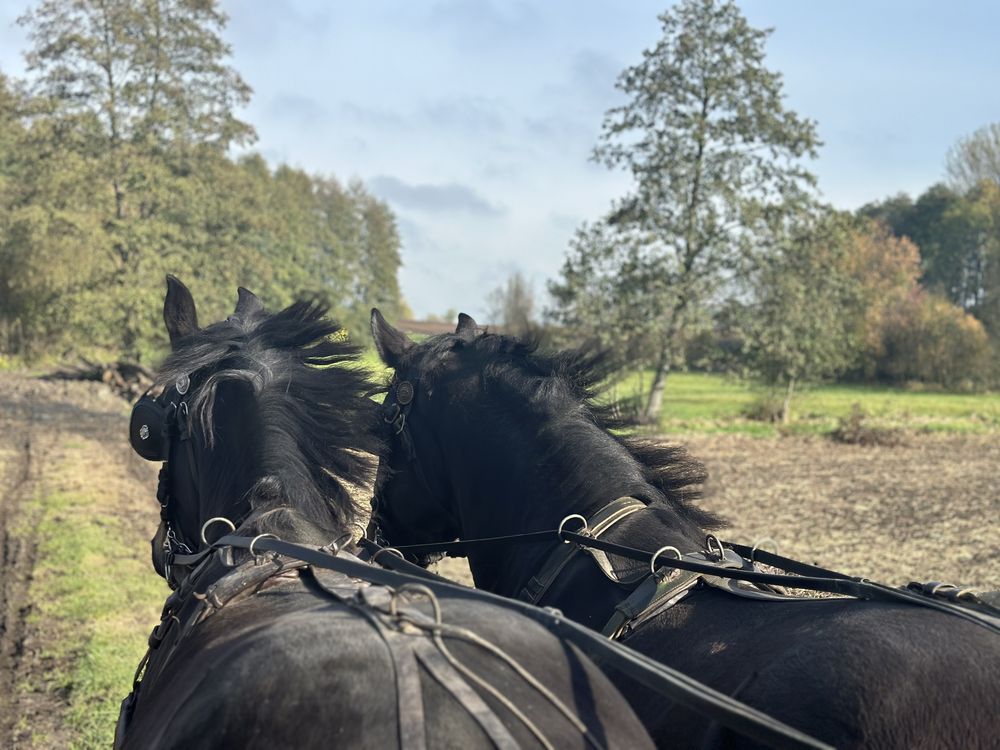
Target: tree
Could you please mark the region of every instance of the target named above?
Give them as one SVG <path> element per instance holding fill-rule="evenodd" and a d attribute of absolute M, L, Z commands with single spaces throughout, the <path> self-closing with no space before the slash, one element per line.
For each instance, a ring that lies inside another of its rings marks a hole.
<path fill-rule="evenodd" d="M 685 0 L 660 17 L 664 36 L 639 64 L 623 71 L 616 84 L 629 101 L 607 112 L 594 158 L 610 168 L 628 168 L 634 179 L 633 191 L 615 204 L 604 222 L 613 232 L 583 230 L 572 248 L 562 279 L 552 287 L 559 306 L 554 316 L 566 325 L 581 316 L 576 306 L 615 309 L 620 305 L 610 297 L 591 298 L 594 293 L 626 291 L 641 312 L 631 311 L 637 338 L 648 342 L 648 349 L 636 364 L 653 366 L 655 372 L 644 411 L 646 421 L 658 418 L 667 374 L 680 355 L 689 324 L 705 317 L 704 311 L 744 253 L 809 203 L 814 179 L 801 165 L 802 158 L 814 156 L 818 144 L 814 124 L 783 107 L 781 76 L 763 66 L 764 45 L 770 31 L 752 29 L 731 0 Z M 589 273 L 606 273 L 622 279 L 591 280 Z"/>
<path fill-rule="evenodd" d="M 884 358 L 880 367 L 883 377 L 898 382 L 917 381 L 937 384 L 949 388 L 968 388 L 988 384 L 997 377 L 991 367 L 991 350 L 989 338 L 980 321 L 946 299 L 918 287 L 907 297 L 889 310 L 882 330 Z"/>
<path fill-rule="evenodd" d="M 22 19 L 31 32 L 31 85 L 10 85 L 0 76 L 0 352 L 26 360 L 54 354 L 146 358 L 160 353 L 165 342 L 158 304 L 164 272 L 183 276 L 206 302 L 206 318 L 222 317 L 230 312 L 235 285 L 253 287 L 274 308 L 306 295 L 327 301 L 337 319 L 354 331 L 365 330 L 371 305 L 387 310 L 403 307 L 396 276 L 400 263 L 400 242 L 392 212 L 357 182 L 344 187 L 337 180 L 284 166 L 273 169 L 258 154 L 232 160 L 226 150 L 253 137 L 251 128 L 234 117 L 233 109 L 250 91 L 222 60 L 229 51 L 218 36 L 225 19 L 212 0 L 68 0 L 64 3 L 44 2 Z"/>
<path fill-rule="evenodd" d="M 857 338 L 861 347 L 857 363 L 859 374 L 869 379 L 881 377 L 885 371 L 887 353 L 885 347 L 885 333 L 887 322 L 897 309 L 913 296 L 918 288 L 921 271 L 921 259 L 917 246 L 906 237 L 896 237 L 883 222 L 864 219 L 849 231 L 846 246 L 846 272 L 856 281 L 858 293 Z"/>
<path fill-rule="evenodd" d="M 784 391 L 781 413 L 781 422 L 788 423 L 792 397 L 798 385 L 834 376 L 851 365 L 857 353 L 859 285 L 850 273 L 847 261 L 850 227 L 847 218 L 836 215 L 822 215 L 802 222 L 790 228 L 780 245 L 761 257 L 752 277 L 752 296 L 742 315 L 746 348 L 744 356 L 752 372 L 770 386 Z"/>
<path fill-rule="evenodd" d="M 490 292 L 487 298 L 488 312 L 492 322 L 502 327 L 506 333 L 522 337 L 528 335 L 534 327 L 534 311 L 535 301 L 533 285 L 518 271 L 509 276 L 505 283 Z"/>
<path fill-rule="evenodd" d="M 984 179 L 962 194 L 943 184 L 932 185 L 914 202 L 899 196 L 878 204 L 870 204 L 859 210 L 859 214 L 877 219 L 885 223 L 897 237 L 907 237 L 919 247 L 923 270 L 921 280 L 923 285 L 947 298 L 950 302 L 979 317 L 993 329 L 1000 323 L 1000 200 L 1000 184 Z"/>
<path fill-rule="evenodd" d="M 181 143 L 187 146 L 210 145 L 222 153 L 233 143 L 247 143 L 255 139 L 253 128 L 235 117 L 234 109 L 249 102 L 251 89 L 225 61 L 231 51 L 220 35 L 227 19 L 212 0 L 45 0 L 18 20 L 27 29 L 33 46 L 26 56 L 29 70 L 35 75 L 36 93 L 46 97 L 61 113 L 79 116 L 81 126 L 91 129 L 95 148 L 104 154 L 130 143 L 169 149 Z"/>
<path fill-rule="evenodd" d="M 1000 186 L 1000 123 L 992 123 L 977 130 L 969 136 L 959 140 L 950 150 L 946 159 L 946 170 L 953 187 L 958 191 L 963 193 L 977 187 L 982 181 L 988 181 Z"/>
<path fill-rule="evenodd" d="M 98 218 L 107 246 L 85 259 L 91 273 L 76 279 L 61 300 L 71 319 L 76 309 L 96 304 L 103 308 L 119 345 L 128 355 L 137 356 L 154 320 L 141 301 L 158 286 L 164 270 L 177 264 L 169 260 L 178 239 L 168 213 L 199 190 L 198 172 L 222 158 L 230 145 L 251 142 L 254 129 L 234 117 L 234 108 L 247 102 L 251 90 L 225 61 L 230 49 L 219 36 L 226 19 L 213 0 L 45 0 L 19 20 L 28 30 L 32 48 L 25 54 L 33 81 L 35 134 L 77 161 L 76 173 L 86 172 L 89 189 L 103 196 L 105 184 L 112 203 L 87 214 Z"/>

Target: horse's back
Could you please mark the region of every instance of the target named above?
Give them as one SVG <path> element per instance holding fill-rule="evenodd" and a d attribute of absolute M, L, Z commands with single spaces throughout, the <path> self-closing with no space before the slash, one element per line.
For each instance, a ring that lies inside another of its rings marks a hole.
<path fill-rule="evenodd" d="M 600 744 L 611 747 L 650 747 L 650 740 L 619 693 L 590 662 L 559 641 L 539 625 L 506 609 L 460 599 L 440 599 L 445 654 L 435 646 L 429 629 L 401 624 L 366 606 L 352 606 L 322 595 L 300 581 L 289 580 L 248 599 L 230 604 L 196 627 L 167 664 L 150 695 L 141 695 L 125 746 L 132 748 L 291 747 L 347 746 L 388 748 L 401 746 L 401 731 L 422 733 L 428 747 L 493 748 L 505 734 L 522 747 L 541 746 L 535 728 L 555 747 L 586 747 L 588 742 L 573 721 L 555 708 L 519 672 L 522 668 L 582 719 Z M 408 687 L 397 678 L 405 663 L 416 666 L 418 699 L 411 693 L 399 702 L 398 691 Z M 486 705 L 503 726 L 491 732 L 471 714 Z M 470 679 L 455 671 L 450 660 L 474 674 Z"/>
<path fill-rule="evenodd" d="M 739 601 L 724 593 L 706 592 L 697 596 L 697 605 L 682 603 L 645 632 L 639 631 L 628 644 L 836 747 L 937 748 L 996 748 L 1000 734 L 1000 638 L 994 632 L 956 616 L 913 605 L 864 602 L 853 600 L 780 603 Z M 751 745 L 716 728 L 692 744 L 714 746 Z M 673 726 L 705 726 L 698 717 L 682 715 Z M 646 709 L 644 696 L 637 696 L 636 707 L 641 716 Z"/>

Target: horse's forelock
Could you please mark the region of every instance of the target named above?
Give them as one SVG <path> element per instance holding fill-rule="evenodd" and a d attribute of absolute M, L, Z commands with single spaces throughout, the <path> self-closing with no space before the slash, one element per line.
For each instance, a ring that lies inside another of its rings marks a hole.
<path fill-rule="evenodd" d="M 167 359 L 156 380 L 161 387 L 173 385 L 184 375 L 192 378 L 193 391 L 188 398 L 191 415 L 211 447 L 219 387 L 228 382 L 246 383 L 258 409 L 266 410 L 269 429 L 254 438 L 263 441 L 258 447 L 266 470 L 301 475 L 287 478 L 308 515 L 328 522 L 330 512 L 340 522 L 349 523 L 355 514 L 354 500 L 342 483 L 357 484 L 367 481 L 371 468 L 363 453 L 377 454 L 382 448 L 377 435 L 374 405 L 363 396 L 373 390 L 366 371 L 340 365 L 356 361 L 361 350 L 342 338 L 342 328 L 326 317 L 327 307 L 314 302 L 298 302 L 273 315 L 257 314 L 247 321 L 235 317 L 207 327 L 187 337 Z"/>

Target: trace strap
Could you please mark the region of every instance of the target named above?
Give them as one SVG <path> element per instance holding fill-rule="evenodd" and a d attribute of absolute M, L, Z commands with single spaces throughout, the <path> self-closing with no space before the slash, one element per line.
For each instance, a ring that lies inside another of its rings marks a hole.
<path fill-rule="evenodd" d="M 660 556 L 657 561 L 659 565 L 714 576 L 765 584 L 813 590 L 870 600 L 920 605 L 960 617 L 1000 634 L 1000 618 L 984 611 L 937 600 L 911 590 L 900 589 L 845 575 L 757 550 L 756 556 L 761 562 L 794 566 L 802 570 L 820 571 L 823 576 L 773 574 L 733 568 L 721 568 L 713 564 L 696 562 L 687 558 L 677 559 Z M 654 553 L 608 542 L 565 530 L 564 537 L 579 544 L 638 561 L 650 562 Z M 735 550 L 748 548 L 723 541 L 724 546 Z"/>
<path fill-rule="evenodd" d="M 780 568 L 796 575 L 766 573 L 754 570 L 724 567 L 712 563 L 695 561 L 688 556 L 678 559 L 661 555 L 656 558 L 656 565 L 712 576 L 766 585 L 781 586 L 818 591 L 869 600 L 922 606 L 960 617 L 1000 634 L 1000 617 L 992 613 L 993 608 L 974 601 L 960 604 L 935 598 L 917 590 L 913 585 L 908 589 L 897 588 L 854 577 L 761 550 L 729 542 L 720 542 L 723 546 L 748 559 Z M 559 561 L 564 563 L 563 555 L 577 546 L 646 563 L 653 561 L 655 553 L 601 540 L 589 529 L 583 533 L 554 529 L 523 534 L 439 543 L 391 547 L 403 554 L 464 550 L 476 547 L 503 544 L 531 543 L 560 540 L 573 542 L 575 546 L 557 549 Z M 531 598 L 535 603 L 541 599 L 540 595 Z"/>
<path fill-rule="evenodd" d="M 377 555 L 396 570 L 386 570 L 345 558 L 333 556 L 315 549 L 271 538 L 256 538 L 228 535 L 216 541 L 213 546 L 248 549 L 253 542 L 255 551 L 275 553 L 376 584 L 393 587 L 418 581 L 436 594 L 486 601 L 530 617 L 558 637 L 573 643 L 598 662 L 615 668 L 649 688 L 714 720 L 740 734 L 774 748 L 830 748 L 826 744 L 739 701 L 565 618 L 556 611 L 541 609 L 529 604 L 448 582 L 392 554 Z M 378 546 L 370 542 L 365 546 L 371 549 Z"/>

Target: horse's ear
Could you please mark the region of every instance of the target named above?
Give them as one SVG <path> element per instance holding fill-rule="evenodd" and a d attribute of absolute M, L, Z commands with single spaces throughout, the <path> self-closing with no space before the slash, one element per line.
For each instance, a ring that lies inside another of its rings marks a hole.
<path fill-rule="evenodd" d="M 476 336 L 478 328 L 476 321 L 470 316 L 464 313 L 459 313 L 458 318 L 458 322 L 455 333 L 464 340 L 470 341 Z"/>
<path fill-rule="evenodd" d="M 264 310 L 264 306 L 261 300 L 253 292 L 241 286 L 238 289 L 238 300 L 233 314 L 245 319 Z"/>
<path fill-rule="evenodd" d="M 172 348 L 182 338 L 198 330 L 197 317 L 194 300 L 188 288 L 178 279 L 169 273 L 166 277 L 167 289 L 163 310 L 164 320 L 169 336 Z"/>
<path fill-rule="evenodd" d="M 414 343 L 403 333 L 389 324 L 377 308 L 373 308 L 371 315 L 371 330 L 377 352 L 384 363 L 394 369 L 398 369 L 401 363 L 403 355 Z"/>

